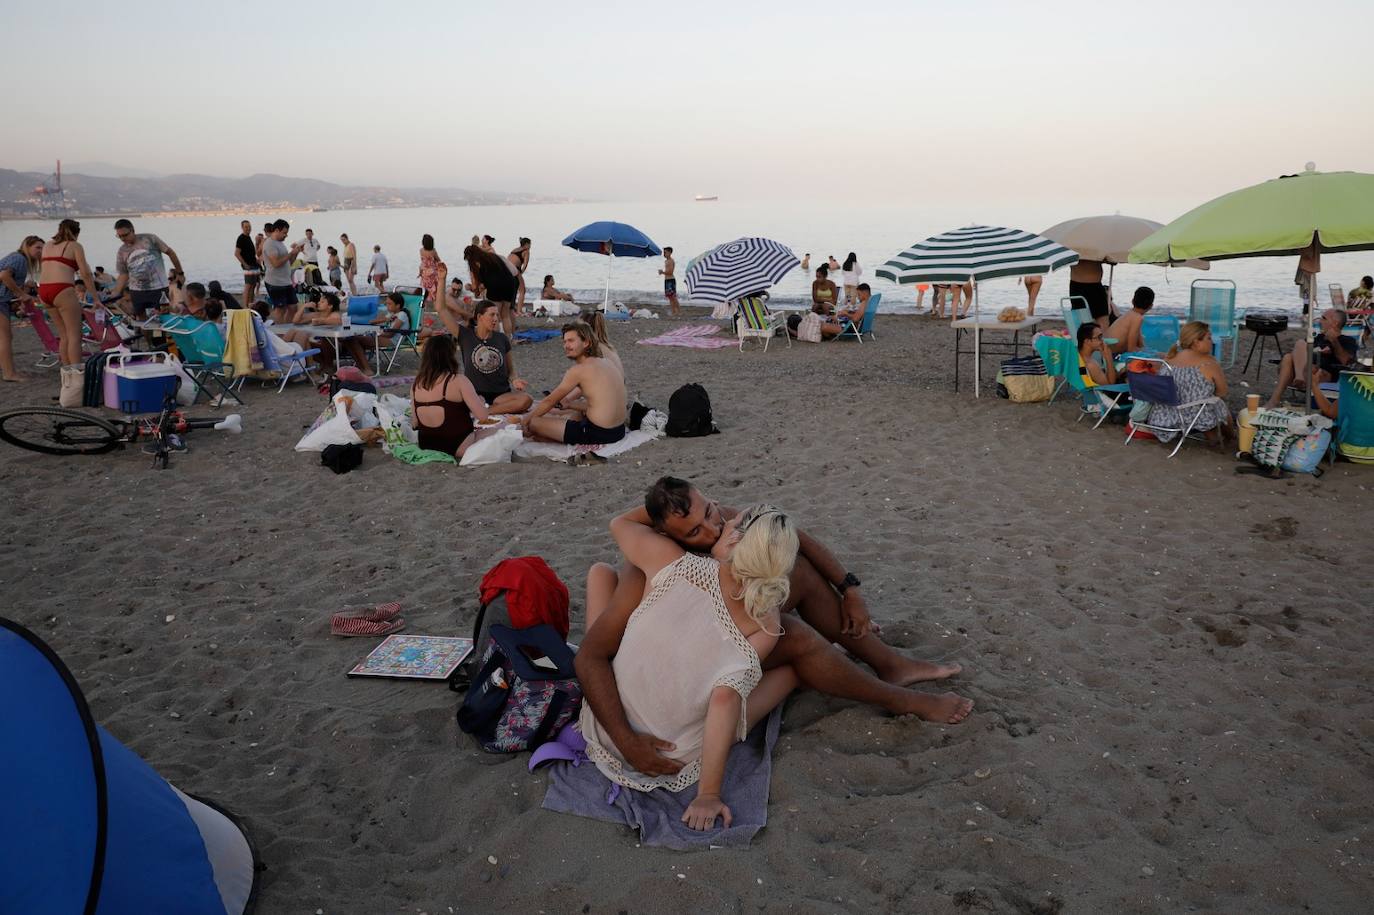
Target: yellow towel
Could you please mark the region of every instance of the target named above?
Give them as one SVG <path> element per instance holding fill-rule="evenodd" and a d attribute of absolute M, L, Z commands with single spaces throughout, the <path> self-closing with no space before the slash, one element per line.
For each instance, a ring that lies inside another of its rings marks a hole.
<path fill-rule="evenodd" d="M 231 365 L 236 376 L 247 375 L 262 371 L 264 367 L 255 337 L 251 312 L 245 309 L 231 309 L 226 312 L 229 320 L 223 360 Z"/>

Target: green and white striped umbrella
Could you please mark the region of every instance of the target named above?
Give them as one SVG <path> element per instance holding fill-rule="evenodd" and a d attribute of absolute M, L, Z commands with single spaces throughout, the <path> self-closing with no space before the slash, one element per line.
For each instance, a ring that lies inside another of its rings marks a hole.
<path fill-rule="evenodd" d="M 995 278 L 1045 274 L 1062 267 L 1071 266 L 1080 259 L 1077 253 L 1044 237 L 1017 229 L 983 226 L 971 226 L 933 236 L 902 251 L 877 269 L 876 276 L 899 284 L 979 282 Z"/>

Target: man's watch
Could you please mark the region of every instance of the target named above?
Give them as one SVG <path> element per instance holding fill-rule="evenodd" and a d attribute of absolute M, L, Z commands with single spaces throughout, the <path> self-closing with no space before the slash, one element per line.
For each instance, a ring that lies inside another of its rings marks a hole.
<path fill-rule="evenodd" d="M 860 580 L 851 572 L 847 572 L 840 583 L 835 586 L 842 596 L 850 587 L 859 587 L 861 584 Z"/>

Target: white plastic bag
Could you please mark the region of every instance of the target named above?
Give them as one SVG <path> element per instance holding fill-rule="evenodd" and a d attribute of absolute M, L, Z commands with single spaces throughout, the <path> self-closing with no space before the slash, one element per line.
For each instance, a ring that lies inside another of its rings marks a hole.
<path fill-rule="evenodd" d="M 175 397 L 177 403 L 183 406 L 190 406 L 194 404 L 198 390 L 195 381 L 176 356 L 169 356 L 168 363 L 173 366 L 180 381 Z"/>
<path fill-rule="evenodd" d="M 390 455 L 392 446 L 405 443 L 418 443 L 418 436 L 410 421 L 410 400 L 391 394 L 384 394 L 379 397 L 375 408 L 380 425 L 386 431 L 381 447 Z"/>
<path fill-rule="evenodd" d="M 306 433 L 294 448 L 298 451 L 313 451 L 322 452 L 329 444 L 352 444 L 361 442 L 350 421 L 348 413 L 340 400 L 348 395 L 342 392 L 337 395 L 329 409 L 333 412 L 326 420 L 313 430 Z"/>
<path fill-rule="evenodd" d="M 469 466 L 494 463 L 510 462 L 512 453 L 523 440 L 523 430 L 518 427 L 505 427 L 475 442 L 467 449 L 460 462 L 460 466 Z"/>
<path fill-rule="evenodd" d="M 346 396 L 352 399 L 347 415 L 356 429 L 361 430 L 377 427 L 380 423 L 375 410 L 378 398 L 375 394 L 364 392 L 342 391 L 337 396 Z"/>

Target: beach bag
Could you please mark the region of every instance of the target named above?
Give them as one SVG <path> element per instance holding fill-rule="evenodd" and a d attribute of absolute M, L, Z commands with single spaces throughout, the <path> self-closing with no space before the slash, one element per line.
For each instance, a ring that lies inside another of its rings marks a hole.
<path fill-rule="evenodd" d="M 1283 457 L 1281 466 L 1286 471 L 1322 475 L 1319 466 L 1321 460 L 1329 451 L 1331 439 L 1330 431 L 1325 428 L 1297 439 L 1288 448 Z"/>
<path fill-rule="evenodd" d="M 1003 360 L 997 379 L 997 394 L 1016 403 L 1047 402 L 1053 396 L 1055 385 L 1054 380 L 1049 377 L 1043 361 L 1037 354 Z"/>
<path fill-rule="evenodd" d="M 796 332 L 799 341 L 817 343 L 821 343 L 821 316 L 814 312 L 809 312 L 801 317 Z"/>
<path fill-rule="evenodd" d="M 719 433 L 718 428 L 714 425 L 710 398 L 705 388 L 698 383 L 688 383 L 677 389 L 670 397 L 668 408 L 668 421 L 665 428 L 666 435 L 672 437 L 697 437 Z"/>
<path fill-rule="evenodd" d="M 336 474 L 346 473 L 361 465 L 363 457 L 363 447 L 361 443 L 333 444 L 325 446 L 321 452 L 321 464 L 330 468 Z"/>
<path fill-rule="evenodd" d="M 547 623 L 518 630 L 498 623 L 493 624 L 467 694 L 456 714 L 458 727 L 475 739 L 486 752 L 511 753 L 536 749 L 580 713 L 582 694 L 574 669 L 573 652 L 555 628 Z"/>

